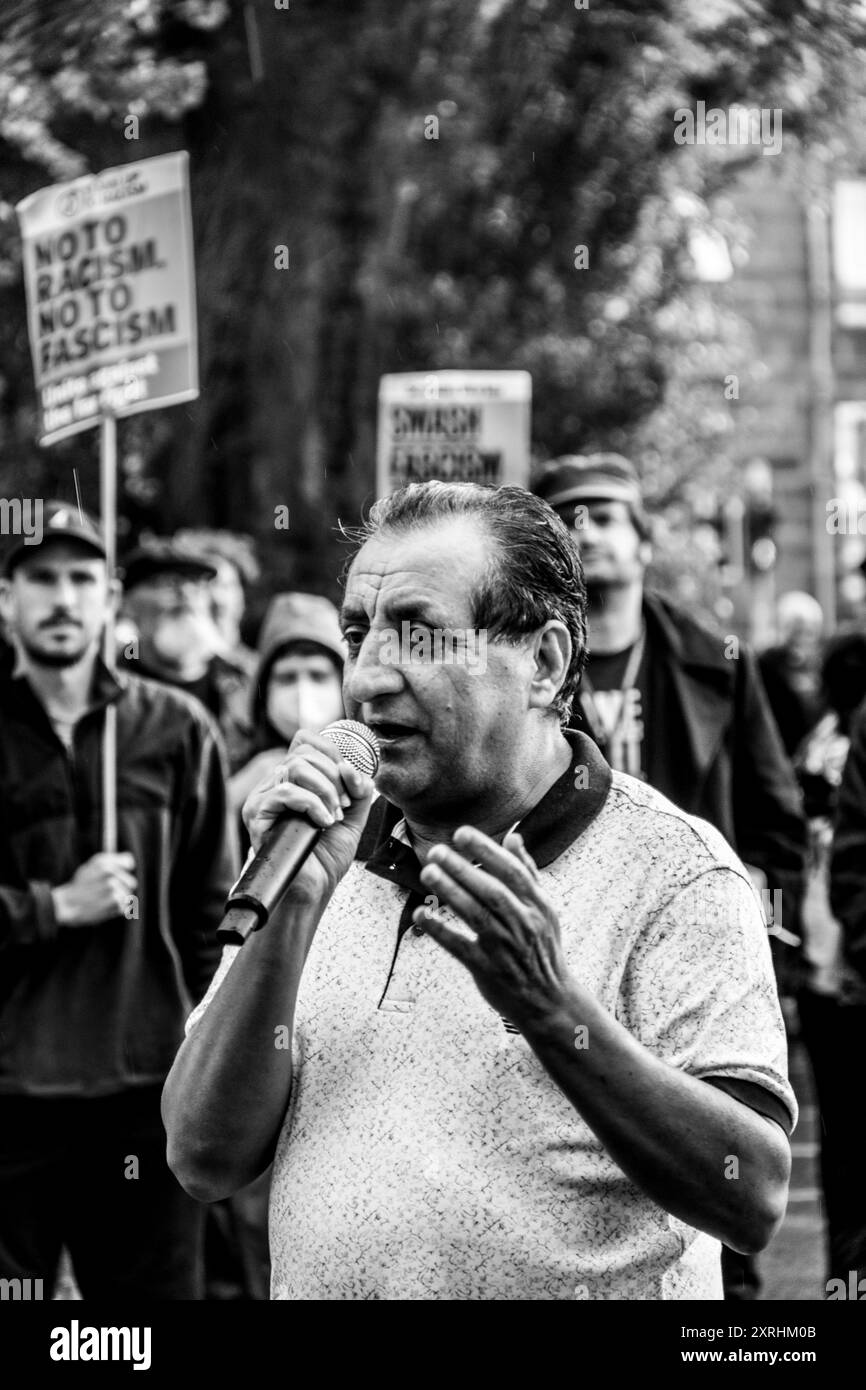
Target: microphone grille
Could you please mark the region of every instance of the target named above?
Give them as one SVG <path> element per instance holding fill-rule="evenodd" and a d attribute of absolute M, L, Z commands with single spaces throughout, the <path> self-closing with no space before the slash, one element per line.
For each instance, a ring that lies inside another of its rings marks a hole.
<path fill-rule="evenodd" d="M 378 769 L 380 758 L 378 741 L 373 731 L 361 722 L 344 719 L 332 723 L 323 730 L 323 736 L 336 745 L 342 756 L 358 770 L 371 777 L 375 776 Z"/>

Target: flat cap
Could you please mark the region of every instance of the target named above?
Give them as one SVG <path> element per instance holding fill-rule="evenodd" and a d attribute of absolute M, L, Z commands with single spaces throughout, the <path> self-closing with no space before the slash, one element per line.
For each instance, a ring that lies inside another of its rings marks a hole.
<path fill-rule="evenodd" d="M 131 553 L 124 561 L 124 587 L 127 592 L 161 574 L 168 573 L 181 573 L 193 579 L 209 580 L 215 578 L 217 571 L 215 566 L 194 551 L 170 539 L 154 539 Z"/>
<path fill-rule="evenodd" d="M 532 491 L 554 508 L 573 502 L 590 499 L 597 500 L 623 501 L 639 512 L 642 507 L 640 481 L 634 465 L 623 456 L 615 453 L 596 453 L 588 455 L 567 455 L 549 461 L 540 471 L 532 483 Z"/>

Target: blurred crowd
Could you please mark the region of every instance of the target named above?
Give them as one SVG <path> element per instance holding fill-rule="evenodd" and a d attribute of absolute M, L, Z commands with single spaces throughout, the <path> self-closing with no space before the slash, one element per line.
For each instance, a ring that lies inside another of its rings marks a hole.
<path fill-rule="evenodd" d="M 231 1199 L 202 1208 L 182 1192 L 165 1166 L 157 1096 L 188 1011 L 200 998 L 216 965 L 215 929 L 248 847 L 241 810 L 252 789 L 276 772 L 297 729 L 318 731 L 343 715 L 341 683 L 347 653 L 335 606 L 319 593 L 272 593 L 255 632 L 246 621 L 252 595 L 261 598 L 261 574 L 248 537 L 193 528 L 148 541 L 122 560 L 122 591 L 99 606 L 87 588 L 105 557 L 97 525 L 68 504 L 47 504 L 42 545 L 10 545 L 5 558 L 0 753 L 4 821 L 0 849 L 0 940 L 6 952 L 0 1039 L 0 1110 L 6 1117 L 0 1164 L 0 1273 L 55 1267 L 61 1248 L 68 1249 L 85 1298 L 99 1289 L 93 1231 L 117 1223 L 123 1159 L 146 1154 L 162 1176 L 134 1218 L 121 1209 L 129 1260 L 112 1278 L 144 1297 L 268 1298 L 267 1175 Z M 574 534 L 587 582 L 590 656 L 577 718 L 614 767 L 650 782 L 682 808 L 715 823 L 748 866 L 764 910 L 787 1027 L 808 1049 L 820 1105 L 828 1276 L 866 1268 L 866 1190 L 860 1172 L 864 1115 L 848 1077 L 866 1037 L 866 631 L 857 625 L 828 633 L 819 604 L 807 593 L 784 593 L 778 601 L 777 644 L 759 654 L 716 634 L 645 585 L 653 534 L 634 467 L 616 454 L 553 459 L 536 473 L 532 485 Z M 112 700 L 118 705 L 121 850 L 102 849 L 96 713 Z M 104 671 L 87 691 L 56 684 L 64 656 L 105 624 L 105 604 L 117 602 L 117 676 Z M 83 1232 L 61 1210 L 83 1200 L 67 1173 L 82 1174 L 92 1158 L 74 1106 L 92 1106 L 93 1133 L 118 1135 L 113 1171 L 88 1181 Z M 55 947 L 64 927 L 125 916 L 145 923 L 152 913 L 157 936 L 91 937 L 70 960 Z M 728 1299 L 757 1297 L 761 1278 L 755 1259 L 728 1252 L 722 1257 Z M 67 1165 L 46 1213 L 44 1166 L 62 1151 Z M 147 696 L 124 695 L 126 673 L 148 678 Z M 122 1010 L 135 1012 L 142 1046 L 130 1047 Z M 79 989 L 75 1028 L 61 1000 Z M 183 879 L 195 886 L 195 913 L 180 888 Z M 184 697 L 165 702 L 157 691 L 167 688 Z"/>

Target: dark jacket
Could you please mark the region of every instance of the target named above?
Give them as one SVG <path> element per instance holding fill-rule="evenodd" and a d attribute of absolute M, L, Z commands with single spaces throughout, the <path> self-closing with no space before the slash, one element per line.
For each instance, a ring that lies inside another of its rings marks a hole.
<path fill-rule="evenodd" d="M 786 752 L 792 759 L 803 741 L 819 721 L 825 709 L 816 678 L 814 690 L 801 690 L 795 685 L 787 663 L 787 653 L 782 646 L 767 648 L 758 658 L 759 669 L 766 694 Z"/>
<path fill-rule="evenodd" d="M 648 648 L 660 670 L 665 697 L 653 731 L 652 784 L 678 806 L 716 826 L 744 861 L 764 871 L 771 891 L 782 889 L 783 927 L 797 934 L 806 848 L 806 827 L 800 790 L 785 752 L 762 685 L 755 655 L 741 643 L 735 655 L 725 656 L 727 640 L 696 622 L 684 611 L 656 595 L 645 594 L 644 605 Z"/>
<path fill-rule="evenodd" d="M 237 866 L 235 839 L 226 814 L 225 769 L 214 725 L 198 702 L 158 684 L 125 673 L 115 680 L 103 667 L 97 668 L 95 705 L 76 725 L 73 752 L 68 754 L 26 679 L 0 680 L 0 1093 L 94 1096 L 165 1079 L 181 1040 L 186 1015 L 208 986 L 221 953 L 215 931 Z M 81 864 L 101 849 L 101 739 L 105 706 L 113 701 L 118 707 L 118 848 L 135 856 L 138 910 L 92 927 L 57 927 L 49 889 L 68 881 Z"/>
<path fill-rule="evenodd" d="M 172 680 L 161 672 L 151 669 L 135 655 L 122 653 L 121 668 L 139 675 L 162 686 L 178 690 L 199 700 L 213 715 L 219 728 L 230 772 L 234 772 L 243 764 L 250 735 L 248 711 L 251 676 L 243 663 L 218 654 L 211 657 L 204 679 L 190 685 Z"/>
<path fill-rule="evenodd" d="M 845 937 L 845 954 L 858 973 L 866 979 L 866 703 L 860 707 L 851 724 L 851 742 L 839 790 L 830 867 L 830 903 L 833 912 L 842 925 Z"/>

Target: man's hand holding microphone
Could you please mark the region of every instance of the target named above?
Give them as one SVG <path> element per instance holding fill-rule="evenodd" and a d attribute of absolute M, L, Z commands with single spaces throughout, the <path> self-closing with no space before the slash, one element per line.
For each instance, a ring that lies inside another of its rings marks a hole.
<path fill-rule="evenodd" d="M 247 799 L 242 812 L 255 856 L 230 894 L 227 915 L 219 933 L 225 941 L 241 944 L 267 923 L 274 909 L 291 888 L 293 900 L 324 905 L 353 861 L 373 796 L 373 778 L 378 766 L 378 748 L 374 734 L 361 723 L 341 719 L 318 734 L 302 730 L 294 736 L 286 758 Z"/>
<path fill-rule="evenodd" d="M 276 822 L 287 816 L 305 816 L 324 832 L 291 884 L 292 892 L 314 898 L 328 898 L 353 861 L 368 814 L 374 791 L 372 778 L 351 764 L 333 741 L 324 735 L 299 730 L 293 739 L 286 758 L 273 775 L 251 793 L 244 805 L 242 814 L 254 852 L 259 853 L 266 834 Z"/>
<path fill-rule="evenodd" d="M 163 1092 L 163 1115 L 168 1133 L 168 1162 L 188 1192 L 200 1200 L 212 1201 L 228 1195 L 260 1174 L 271 1160 L 289 1100 L 292 1083 L 292 1050 L 274 1046 L 275 1030 L 293 1032 L 295 1004 L 306 957 L 330 897 L 354 859 L 372 801 L 378 752 L 374 735 L 362 725 L 343 720 L 318 735 L 302 730 L 294 736 L 284 763 L 250 794 L 242 810 L 255 855 L 232 894 L 221 936 L 247 943 L 226 973 L 204 1013 L 181 1046 Z M 231 922 L 243 928 L 234 937 Z"/>

